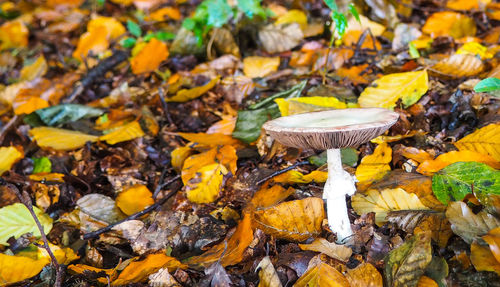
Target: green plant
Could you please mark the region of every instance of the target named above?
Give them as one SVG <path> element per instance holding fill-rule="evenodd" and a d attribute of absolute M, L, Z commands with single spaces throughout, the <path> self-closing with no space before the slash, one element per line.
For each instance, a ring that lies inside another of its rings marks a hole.
<path fill-rule="evenodd" d="M 143 33 L 141 27 L 136 23 L 128 19 L 126 24 L 128 32 L 134 37 L 127 37 L 121 40 L 120 43 L 124 48 L 130 48 L 134 47 L 137 41 L 141 37 Z M 164 31 L 160 31 L 154 32 L 149 31 L 147 34 L 142 37 L 142 42 L 149 42 L 153 37 L 161 41 L 171 40 L 175 38 L 175 34 L 168 32 Z"/>

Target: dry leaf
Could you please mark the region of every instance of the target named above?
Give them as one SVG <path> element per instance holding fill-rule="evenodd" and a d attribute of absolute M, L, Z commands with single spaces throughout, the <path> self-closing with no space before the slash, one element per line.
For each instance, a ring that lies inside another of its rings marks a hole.
<path fill-rule="evenodd" d="M 229 172 L 223 165 L 218 163 L 214 163 L 203 167 L 197 170 L 195 176 L 188 181 L 186 185 L 186 195 L 190 202 L 201 204 L 204 203 L 210 203 L 214 202 L 217 198 L 222 188 L 223 178 Z"/>
<path fill-rule="evenodd" d="M 427 160 L 423 162 L 418 166 L 417 171 L 422 174 L 430 176 L 436 172 L 447 166 L 456 162 L 481 162 L 487 164 L 492 167 L 498 169 L 500 168 L 500 162 L 488 155 L 481 154 L 474 151 L 466 150 L 461 151 L 453 151 L 443 154 L 442 154 L 433 160 Z"/>
<path fill-rule="evenodd" d="M 133 73 L 137 75 L 141 74 L 155 71 L 159 67 L 161 63 L 168 58 L 169 53 L 166 44 L 154 38 L 152 38 L 142 49 L 142 50 L 131 59 L 131 68 Z"/>
<path fill-rule="evenodd" d="M 177 92 L 175 96 L 171 97 L 165 99 L 166 102 L 186 102 L 199 97 L 201 96 L 213 88 L 218 82 L 221 76 L 217 76 L 217 77 L 213 79 L 204 85 L 190 89 L 182 89 Z"/>
<path fill-rule="evenodd" d="M 429 208 L 422 204 L 417 195 L 408 193 L 399 187 L 394 189 L 387 189 L 379 191 L 373 189 L 369 190 L 364 194 L 356 193 L 351 199 L 351 203 L 354 210 L 360 215 L 375 212 L 376 223 L 380 226 L 387 221 L 387 214 L 392 211 L 413 210 L 428 210 Z"/>
<path fill-rule="evenodd" d="M 312 183 L 310 182 L 322 183 L 326 182 L 328 176 L 328 172 L 316 170 L 306 175 L 305 175 L 300 172 L 295 170 L 292 170 L 272 178 L 272 181 L 276 183 L 286 183 L 290 184 L 297 183 Z"/>
<path fill-rule="evenodd" d="M 264 77 L 276 71 L 280 64 L 280 57 L 268 57 L 252 56 L 244 58 L 243 63 L 244 66 L 243 71 L 246 77 L 255 78 Z"/>
<path fill-rule="evenodd" d="M 439 75 L 454 77 L 456 78 L 461 77 L 468 77 L 477 75 L 483 71 L 484 65 L 481 59 L 479 59 L 475 56 L 467 54 L 455 54 L 443 60 L 432 66 L 431 70 Z"/>
<path fill-rule="evenodd" d="M 490 51 L 489 53 L 488 48 L 476 42 L 467 42 L 461 47 L 456 51 L 456 54 L 466 54 L 474 56 L 478 56 L 483 60 L 492 58 L 494 56 Z"/>
<path fill-rule="evenodd" d="M 407 107 L 417 102 L 428 90 L 428 75 L 426 70 L 421 71 L 400 73 L 386 75 L 376 80 L 362 92 L 358 100 L 360 107 L 380 107 L 392 109 L 396 106 L 396 102 L 401 99 L 404 106 Z"/>
<path fill-rule="evenodd" d="M 326 215 L 323 206 L 323 199 L 311 197 L 300 200 L 296 200 L 282 203 L 272 207 L 256 211 L 254 215 L 254 220 L 258 228 L 269 234 L 276 236 L 277 238 L 295 241 L 303 241 L 309 238 L 318 236 L 321 231 L 321 224 Z"/>
<path fill-rule="evenodd" d="M 500 262 L 496 260 L 494 255 L 488 247 L 481 246 L 476 242 L 471 243 L 471 252 L 470 259 L 477 271 L 489 271 L 497 273 L 500 277 Z"/>
<path fill-rule="evenodd" d="M 338 271 L 334 268 L 324 262 L 320 262 L 320 263 L 310 269 L 300 277 L 294 285 L 294 287 L 320 286 L 325 287 L 350 287 L 348 280 Z"/>
<path fill-rule="evenodd" d="M 447 11 L 437 12 L 431 15 L 427 20 L 425 24 L 422 28 L 423 32 L 430 35 L 433 38 L 444 36 L 450 36 L 456 39 L 461 38 L 467 36 L 474 36 L 476 33 L 476 26 L 474 20 L 470 18 L 465 15 L 455 12 Z"/>
<path fill-rule="evenodd" d="M 448 0 L 446 3 L 446 7 L 453 10 L 461 10 L 466 11 L 476 9 L 480 8 L 479 7 L 479 1 L 459 0 Z"/>
<path fill-rule="evenodd" d="M 1 175 L 5 172 L 11 169 L 12 167 L 16 162 L 24 157 L 24 155 L 23 151 L 13 146 L 9 146 L 11 147 L 0 147 L 0 175 Z"/>
<path fill-rule="evenodd" d="M 88 142 L 94 142 L 98 140 L 97 136 L 90 135 L 75 131 L 49 127 L 38 127 L 32 128 L 29 132 L 30 134 L 37 143 L 39 147 L 44 148 L 51 148 L 51 149 L 64 151 L 77 149 L 82 147 Z"/>
<path fill-rule="evenodd" d="M 258 287 L 282 287 L 282 285 L 278 275 L 271 261 L 269 256 L 265 256 L 256 267 L 256 270 L 258 270 L 259 278 L 259 283 Z"/>
<path fill-rule="evenodd" d="M 349 282 L 351 287 L 383 287 L 383 280 L 381 275 L 377 269 L 373 265 L 369 263 L 363 263 L 359 265 L 354 269 L 348 269 L 346 277 Z"/>
<path fill-rule="evenodd" d="M 292 187 L 286 190 L 280 185 L 275 185 L 269 188 L 265 187 L 258 190 L 254 195 L 251 201 L 251 208 L 257 209 L 271 207 L 284 200 L 296 191 Z"/>
<path fill-rule="evenodd" d="M 73 265 L 69 265 L 68 268 L 69 271 L 78 274 L 93 277 L 91 278 L 96 278 L 97 276 L 97 281 L 102 284 L 107 284 L 112 281 L 117 277 L 117 273 L 115 269 L 106 269 L 98 268 L 83 264 L 75 264 Z"/>
<path fill-rule="evenodd" d="M 28 39 L 29 31 L 23 22 L 19 20 L 15 20 L 11 21 L 4 22 L 0 27 L 0 51 L 3 50 L 13 48 L 22 48 L 27 47 L 28 43 Z"/>
<path fill-rule="evenodd" d="M 369 65 L 367 64 L 361 64 L 363 65 L 352 66 L 348 68 L 344 67 L 340 67 L 336 72 L 339 77 L 349 79 L 352 83 L 356 85 L 361 84 L 368 84 L 369 82 L 367 79 L 368 74 L 363 74 L 362 72 L 366 70 Z"/>
<path fill-rule="evenodd" d="M 143 210 L 147 207 L 154 204 L 151 191 L 144 185 L 138 184 L 126 189 L 118 194 L 115 201 L 117 206 L 121 211 L 127 215 L 131 215 L 138 212 Z"/>
<path fill-rule="evenodd" d="M 134 139 L 145 135 L 141 128 L 139 123 L 137 121 L 133 121 L 120 127 L 105 135 L 99 137 L 99 140 L 104 141 L 111 145 L 125 141 L 133 140 Z"/>
<path fill-rule="evenodd" d="M 77 205 L 80 210 L 80 218 L 84 214 L 102 222 L 105 224 L 113 223 L 122 219 L 126 217 L 117 207 L 114 200 L 107 196 L 100 194 L 95 193 L 91 193 L 84 196 L 76 201 Z M 83 225 L 81 229 L 85 229 Z"/>
<path fill-rule="evenodd" d="M 343 262 L 347 262 L 352 254 L 352 249 L 344 245 L 340 245 L 330 242 L 323 238 L 317 238 L 310 244 L 299 244 L 299 246 L 302 250 L 306 250 L 318 252 L 325 254 L 332 258 L 336 259 Z"/>
<path fill-rule="evenodd" d="M 118 21 L 114 18 L 110 17 L 104 17 L 100 16 L 89 21 L 87 28 L 87 32 L 81 35 L 77 47 L 73 53 L 73 57 L 81 60 L 88 55 L 89 51 L 95 54 L 103 53 L 108 47 L 110 41 L 115 39 L 126 32 L 125 27 Z"/>
<path fill-rule="evenodd" d="M 10 284 L 24 280 L 32 277 L 38 274 L 42 269 L 45 266 L 51 262 L 46 259 L 42 259 L 36 260 L 28 257 L 18 256 L 12 256 L 0 253 L 0 285 L 4 286 Z"/>
<path fill-rule="evenodd" d="M 494 158 L 495 160 L 500 161 L 500 124 L 491 124 L 477 130 L 473 133 L 466 136 L 454 144 L 460 151 L 467 150 L 475 151 L 482 154 L 488 155 Z"/>
<path fill-rule="evenodd" d="M 484 236 L 483 237 L 484 241 L 489 244 L 491 252 L 499 263 L 500 265 L 500 227 L 498 227 L 491 230 Z"/>
<path fill-rule="evenodd" d="M 355 175 L 360 184 L 365 183 L 369 183 L 377 180 L 381 178 L 388 172 L 391 170 L 389 163 L 392 159 L 392 150 L 387 143 L 382 143 L 375 148 L 373 154 L 363 157 L 359 166 L 357 167 Z"/>
<path fill-rule="evenodd" d="M 232 133 L 235 127 L 237 117 L 228 117 L 223 116 L 223 119 L 215 123 L 208 128 L 206 132 L 208 134 L 217 134 L 228 135 L 228 136 L 232 135 Z"/>
<path fill-rule="evenodd" d="M 260 30 L 258 35 L 259 39 L 262 44 L 265 51 L 269 53 L 277 53 L 287 51 L 293 48 L 299 44 L 304 37 L 300 24 L 294 23 L 287 25 L 281 25 L 277 26 L 272 24 L 267 25 Z"/>

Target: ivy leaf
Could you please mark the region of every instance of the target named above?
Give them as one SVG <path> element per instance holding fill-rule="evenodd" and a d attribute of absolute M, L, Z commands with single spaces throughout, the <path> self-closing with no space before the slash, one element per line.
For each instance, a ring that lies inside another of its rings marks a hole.
<path fill-rule="evenodd" d="M 34 158 L 33 161 L 34 161 L 33 165 L 34 165 L 32 174 L 35 174 L 44 172 L 49 173 L 52 171 L 52 165 L 50 159 L 46 157 L 43 157 L 39 158 Z"/>
<path fill-rule="evenodd" d="M 483 163 L 475 162 L 457 162 L 442 169 L 435 174 L 432 179 L 432 189 L 437 199 L 444 204 L 448 204 L 449 201 L 460 201 L 468 194 L 474 192 L 475 196 L 480 200 L 490 194 L 495 194 L 500 195 L 500 172 Z"/>
<path fill-rule="evenodd" d="M 474 88 L 474 91 L 477 92 L 491 92 L 500 90 L 500 79 L 492 77 L 493 78 L 488 78 L 484 79 L 477 84 Z"/>
<path fill-rule="evenodd" d="M 142 31 L 139 25 L 136 23 L 130 20 L 127 20 L 126 26 L 127 24 L 127 29 L 130 33 L 131 34 L 136 37 L 140 37 L 142 33 Z"/>

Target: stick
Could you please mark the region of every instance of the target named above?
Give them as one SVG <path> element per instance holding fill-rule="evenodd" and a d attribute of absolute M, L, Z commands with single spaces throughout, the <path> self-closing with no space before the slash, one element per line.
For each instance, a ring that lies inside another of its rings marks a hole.
<path fill-rule="evenodd" d="M 5 137 L 7 133 L 10 129 L 14 127 L 14 126 L 20 119 L 16 114 L 15 116 L 11 118 L 7 124 L 3 126 L 2 130 L 0 132 L 0 145 L 2 144 Z"/>
<path fill-rule="evenodd" d="M 276 171 L 260 180 L 257 183 L 257 185 L 261 185 L 262 184 L 266 181 L 274 177 L 282 174 L 293 169 L 298 166 L 309 164 L 309 162 L 307 161 L 301 161 L 303 162 L 298 162 L 292 165 L 281 170 Z"/>

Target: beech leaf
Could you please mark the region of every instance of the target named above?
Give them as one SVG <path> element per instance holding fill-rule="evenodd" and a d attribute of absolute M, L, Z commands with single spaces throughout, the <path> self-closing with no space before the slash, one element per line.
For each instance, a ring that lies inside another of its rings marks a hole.
<path fill-rule="evenodd" d="M 36 237 L 40 237 L 41 234 L 31 214 L 26 206 L 21 203 L 15 203 L 1 208 L 0 209 L 0 245 L 7 245 L 7 240 L 11 237 L 17 238 L 26 233 L 31 233 Z M 36 215 L 43 227 L 44 233 L 48 234 L 52 228 L 52 219 L 46 214 L 35 206 L 32 207 Z"/>

